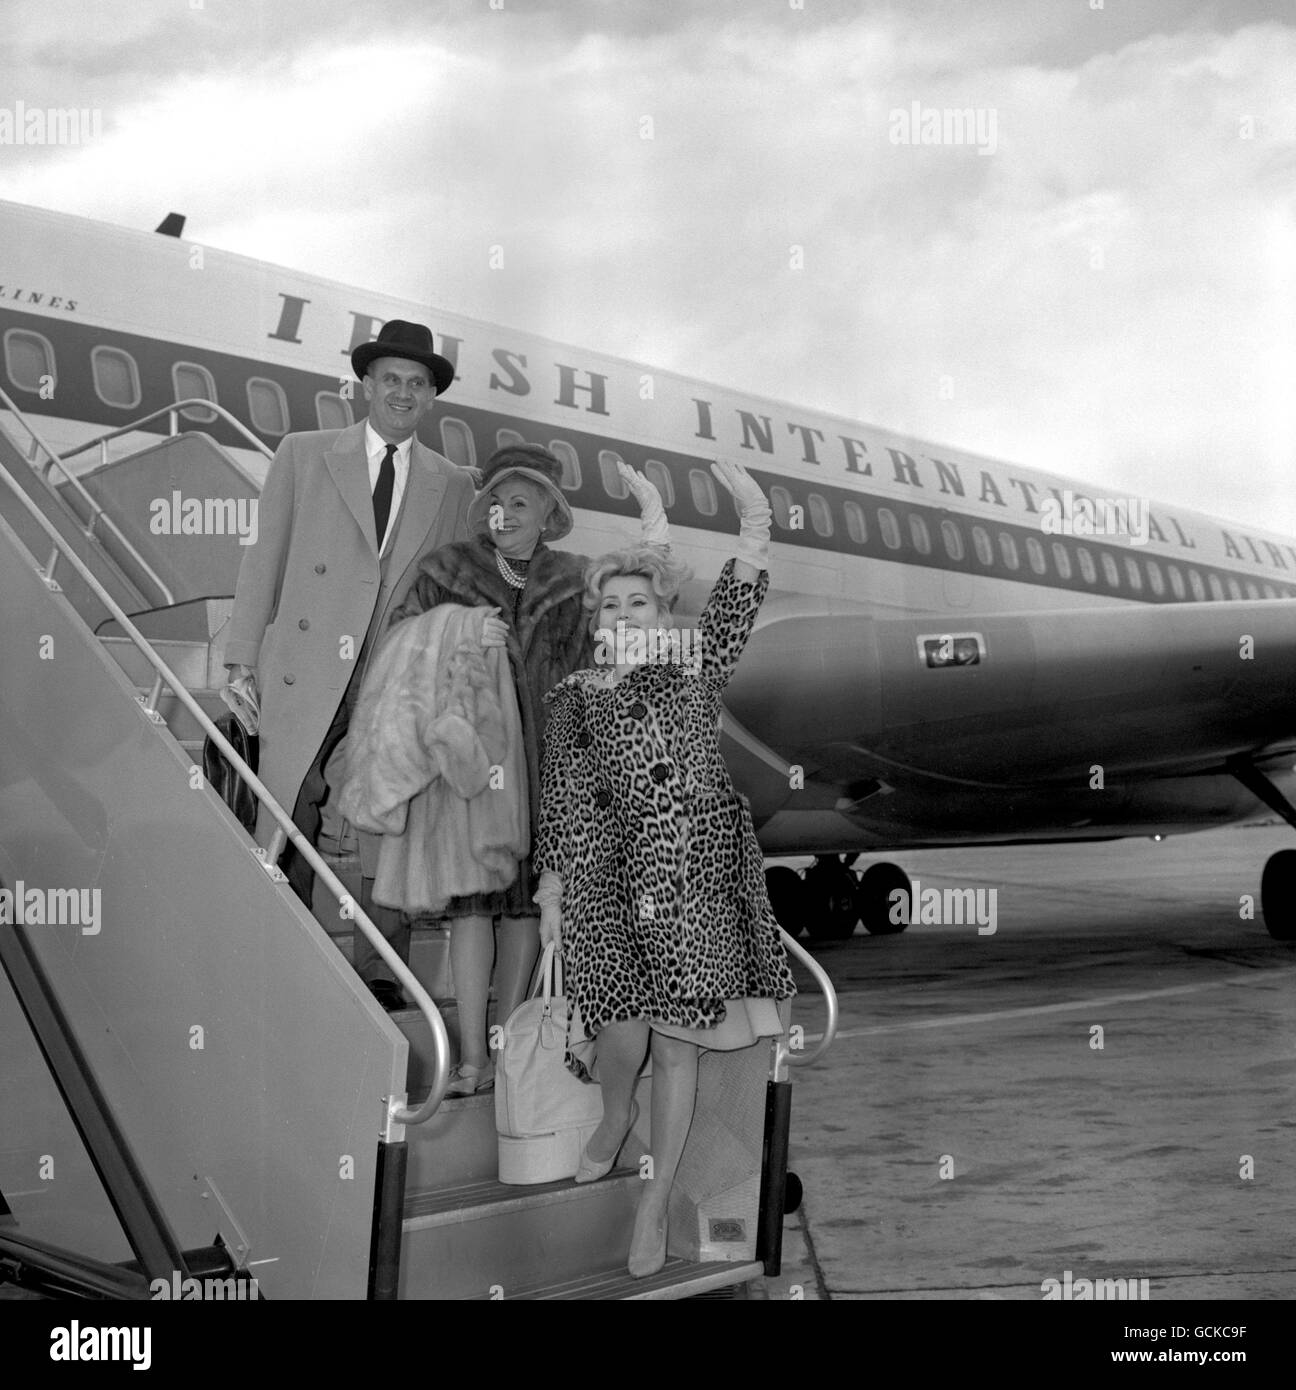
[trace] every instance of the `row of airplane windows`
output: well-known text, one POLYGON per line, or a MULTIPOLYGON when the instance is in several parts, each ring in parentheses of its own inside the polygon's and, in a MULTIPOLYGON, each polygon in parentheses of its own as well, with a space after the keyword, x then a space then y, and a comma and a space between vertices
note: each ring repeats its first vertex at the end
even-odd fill
MULTIPOLYGON (((1275 599, 1283 597, 1271 583, 1221 576, 1129 554, 1122 556, 1123 565, 1107 550, 1095 557, 1087 547, 1053 540, 1048 544, 1033 536, 1024 539, 1025 568, 1036 577, 1071 582, 1077 571, 1084 584, 1164 597, 1168 589, 1176 600, 1275 599)), ((136 409, 142 400, 138 364, 130 353, 117 346, 99 345, 90 350, 92 377, 98 398, 111 408, 136 409)), ((44 335, 25 329, 9 329, 4 336, 4 357, 9 378, 20 391, 40 392, 43 380, 57 380, 54 347, 44 335)), ((248 416, 256 431, 282 437, 290 428, 287 398, 281 386, 270 378, 252 376, 246 382, 248 416)), ((1024 569, 1018 538, 1007 530, 998 530, 997 547, 988 525, 970 524, 972 552, 980 566, 1012 572, 1024 569)), ((204 399, 218 404, 213 374, 201 364, 177 360, 170 368, 176 399, 204 399)), ((460 467, 476 467, 476 441, 471 427, 461 419, 446 415, 439 420, 443 452, 460 467)), ((319 391, 314 398, 319 429, 340 429, 355 422, 350 400, 335 392, 319 391)), ((710 517, 719 512, 715 479, 703 468, 688 469, 689 496, 697 513, 710 517)), ((806 515, 815 534, 828 540, 835 534, 836 522, 830 501, 813 490, 807 496, 806 515)), ((549 447, 562 463, 561 485, 572 492, 582 488, 581 462, 575 447, 565 440, 552 440, 549 447)), ((869 524, 862 502, 844 498, 840 515, 851 543, 862 547, 868 544, 869 524)), ((877 505, 875 521, 884 548, 904 550, 904 527, 892 507, 877 505)), ((629 494, 617 471, 618 453, 605 449, 598 454, 600 481, 609 498, 623 501, 629 494)), ((948 560, 962 564, 968 552, 960 523, 947 517, 939 522, 940 543, 948 560)), ((936 548, 927 519, 915 511, 904 517, 912 550, 921 556, 932 556, 936 548)), ((649 458, 643 468, 670 510, 676 503, 675 477, 662 461, 649 458)), ((769 493, 775 524, 791 532, 794 501, 787 488, 775 485, 769 493)), ((191 405, 180 412, 195 423, 211 423, 217 418, 212 411, 191 405)), ((518 431, 502 427, 496 433, 496 448, 524 441, 518 431)))

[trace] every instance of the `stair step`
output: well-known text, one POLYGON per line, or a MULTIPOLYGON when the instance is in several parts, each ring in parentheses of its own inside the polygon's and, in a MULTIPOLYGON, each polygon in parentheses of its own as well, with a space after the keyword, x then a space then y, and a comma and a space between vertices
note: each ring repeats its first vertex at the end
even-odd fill
POLYGON ((401 1297, 409 1299, 469 1299, 513 1296, 517 1292, 625 1270, 640 1184, 635 1170, 620 1170, 599 1182, 578 1185, 569 1180, 530 1187, 512 1187, 496 1182, 477 1182, 411 1194, 406 1201, 401 1257, 401 1297))
MULTIPOLYGON (((493 1091, 479 1095, 445 1099, 429 1121, 406 1129, 407 1157, 406 1188, 412 1194, 495 1180, 498 1172, 498 1150, 493 1091)), ((417 1105, 425 1097, 411 1090, 410 1105, 417 1105)))
MULTIPOLYGON (((151 645, 184 685, 191 690, 209 687, 209 643, 201 641, 153 638, 151 645)), ((102 636, 99 641, 137 686, 150 689, 156 677, 155 670, 134 642, 128 637, 102 636)))
POLYGON ((625 1270, 584 1275, 562 1282, 550 1282, 523 1288, 505 1296, 514 1300, 631 1301, 684 1299, 743 1284, 764 1274, 761 1262, 700 1262, 671 1258, 657 1274, 642 1279, 633 1277, 625 1270))

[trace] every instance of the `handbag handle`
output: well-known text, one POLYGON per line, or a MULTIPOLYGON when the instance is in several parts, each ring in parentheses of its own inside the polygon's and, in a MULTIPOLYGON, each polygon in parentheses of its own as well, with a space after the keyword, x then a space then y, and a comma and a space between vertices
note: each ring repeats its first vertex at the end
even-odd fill
POLYGON ((545 1013, 550 1012, 552 997, 563 995, 562 957, 555 952, 554 944, 550 942, 544 947, 536 969, 535 982, 530 992, 529 998, 542 997, 545 1013))

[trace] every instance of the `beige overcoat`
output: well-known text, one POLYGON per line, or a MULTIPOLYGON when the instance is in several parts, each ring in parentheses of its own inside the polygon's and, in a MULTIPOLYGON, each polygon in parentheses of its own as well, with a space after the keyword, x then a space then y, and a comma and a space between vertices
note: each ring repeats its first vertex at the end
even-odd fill
MULTIPOLYGON (((261 699, 260 777, 289 814, 347 687, 371 620, 378 615, 377 633, 385 630, 389 611, 406 596, 424 553, 467 536, 466 511, 474 493, 473 475, 414 440, 402 510, 388 542, 384 581, 377 547, 362 421, 342 430, 292 434, 284 438, 271 465, 260 498, 257 539, 242 560, 224 660, 256 668, 261 699)), ((258 819, 256 842, 267 845, 276 825, 263 807, 258 819)), ((366 860, 376 857, 377 840, 361 846, 366 860)))

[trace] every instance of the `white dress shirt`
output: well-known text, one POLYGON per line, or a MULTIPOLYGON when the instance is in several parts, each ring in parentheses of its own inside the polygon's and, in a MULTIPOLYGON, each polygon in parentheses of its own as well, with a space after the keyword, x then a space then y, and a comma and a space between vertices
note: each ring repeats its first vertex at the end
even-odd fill
MULTIPOLYGON (((393 458, 394 470, 394 484, 386 531, 378 546, 380 556, 397 520, 408 477, 409 465, 413 436, 398 444, 393 458)), ((382 461, 389 443, 379 435, 366 420, 365 438, 369 481, 371 496, 376 489, 382 461)))

